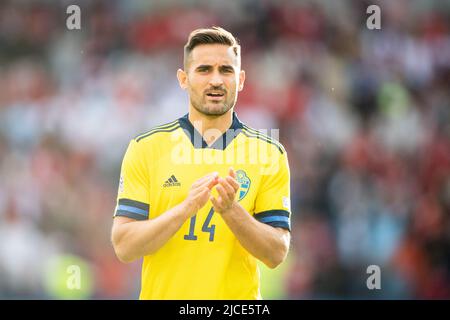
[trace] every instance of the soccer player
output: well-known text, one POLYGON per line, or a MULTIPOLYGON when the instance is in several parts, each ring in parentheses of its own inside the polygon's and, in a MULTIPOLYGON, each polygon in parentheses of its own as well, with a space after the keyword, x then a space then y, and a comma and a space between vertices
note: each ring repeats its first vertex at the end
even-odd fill
POLYGON ((189 98, 189 113, 174 121, 157 127, 132 139, 123 159, 117 201, 112 230, 112 243, 117 256, 123 262, 130 262, 143 257, 140 299, 261 299, 259 274, 257 259, 274 269, 286 258, 290 241, 290 179, 286 151, 280 143, 240 122, 234 110, 238 94, 243 88, 246 73, 241 69, 240 46, 232 34, 220 27, 192 31, 184 48, 184 70, 178 69, 177 75, 181 88, 187 91, 189 98))

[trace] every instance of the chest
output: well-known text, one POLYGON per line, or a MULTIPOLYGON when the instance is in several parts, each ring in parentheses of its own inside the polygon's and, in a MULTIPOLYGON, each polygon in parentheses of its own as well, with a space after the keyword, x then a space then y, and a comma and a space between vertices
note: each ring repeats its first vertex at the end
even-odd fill
MULTIPOLYGON (((150 201, 152 209, 151 216, 155 217, 168 209, 181 202, 186 198, 193 183, 202 177, 213 172, 218 172, 220 177, 226 177, 229 173, 229 168, 232 167, 236 173, 236 179, 240 186, 236 198, 240 203, 248 212, 253 213, 254 205, 261 179, 260 170, 260 165, 256 162, 253 163, 244 157, 239 158, 236 154, 231 154, 225 150, 205 149, 193 149, 190 154, 181 156, 175 153, 160 153, 159 157, 151 165, 151 179, 150 183, 151 197, 150 201)), ((211 194, 217 198, 217 192, 214 187, 211 194)))

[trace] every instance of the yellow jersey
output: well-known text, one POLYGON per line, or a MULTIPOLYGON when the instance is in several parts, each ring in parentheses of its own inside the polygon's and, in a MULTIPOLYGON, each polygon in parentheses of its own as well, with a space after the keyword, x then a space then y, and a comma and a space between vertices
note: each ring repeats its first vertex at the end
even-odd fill
MULTIPOLYGON (((159 126, 131 140, 122 162, 116 210, 113 216, 124 216, 139 220, 153 219, 183 201, 186 197, 193 182, 206 174, 216 171, 223 177, 227 175, 230 167, 234 168, 240 188, 237 195, 239 203, 256 219, 262 223, 290 230, 290 184, 288 160, 284 147, 277 141, 247 126, 233 113, 232 126, 210 147, 190 122, 187 115, 170 123, 159 126)), ((186 221, 182 226, 158 251, 143 257, 140 299, 261 299, 259 273, 256 259, 242 247, 219 213, 215 213, 210 200, 196 215, 186 221)))

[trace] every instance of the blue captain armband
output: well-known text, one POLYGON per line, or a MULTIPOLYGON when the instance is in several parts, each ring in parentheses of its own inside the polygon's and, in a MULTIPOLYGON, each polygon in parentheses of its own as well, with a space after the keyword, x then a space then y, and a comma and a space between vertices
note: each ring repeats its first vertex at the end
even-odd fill
POLYGON ((137 220, 147 220, 149 215, 149 204, 129 199, 122 198, 124 199, 119 199, 115 214, 114 216, 123 216, 131 218, 137 220))
POLYGON ((267 210, 269 211, 265 211, 258 213, 255 214, 254 217, 257 221, 267 224, 273 227, 278 227, 286 229, 291 232, 290 221, 290 215, 289 211, 283 210, 267 210))

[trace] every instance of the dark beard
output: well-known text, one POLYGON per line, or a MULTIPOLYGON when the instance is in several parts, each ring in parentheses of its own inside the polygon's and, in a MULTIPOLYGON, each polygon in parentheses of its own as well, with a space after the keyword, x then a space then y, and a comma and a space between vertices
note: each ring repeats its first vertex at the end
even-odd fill
POLYGON ((220 116, 228 112, 233 106, 224 103, 222 108, 220 109, 209 110, 201 105, 200 106, 191 100, 191 105, 200 113, 209 116, 220 116))

